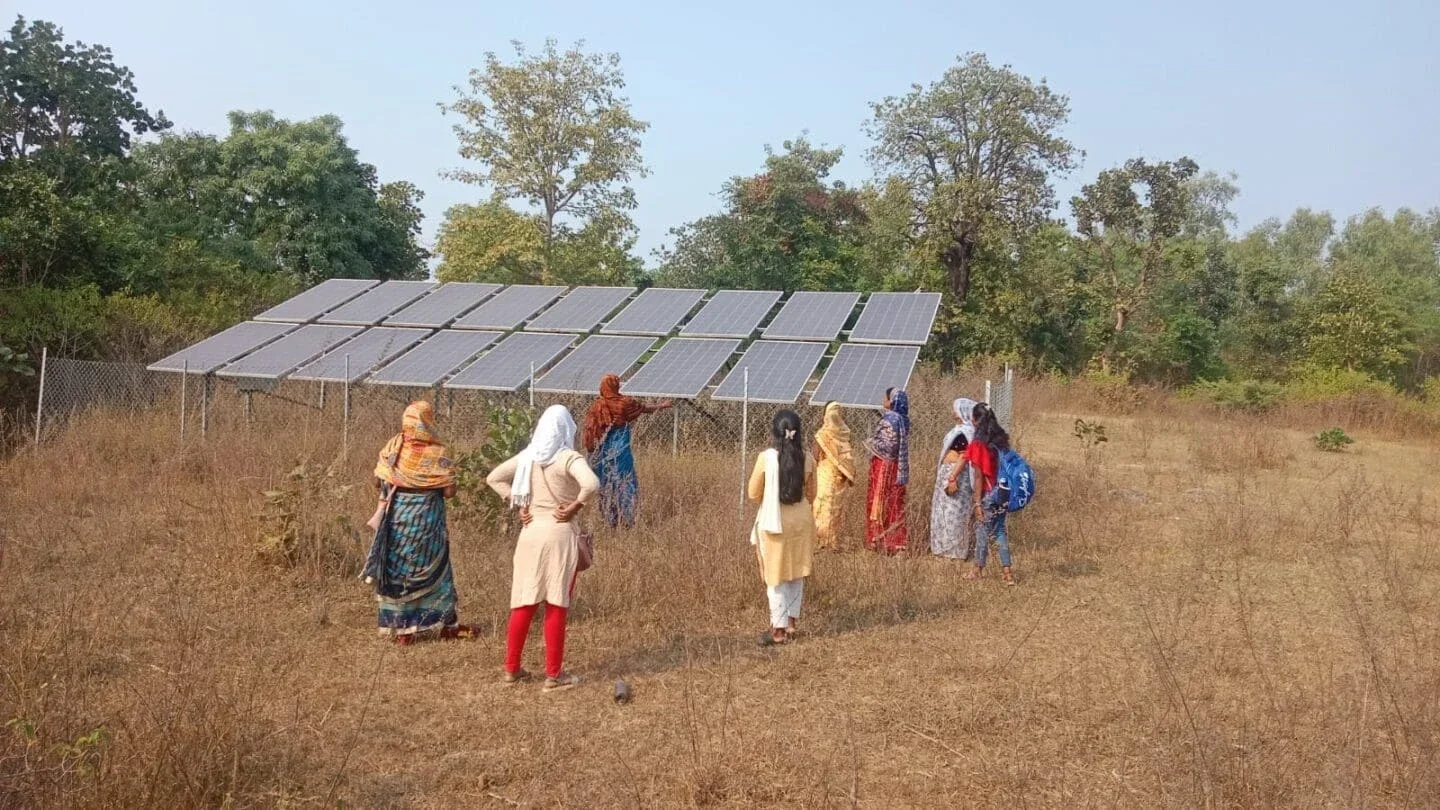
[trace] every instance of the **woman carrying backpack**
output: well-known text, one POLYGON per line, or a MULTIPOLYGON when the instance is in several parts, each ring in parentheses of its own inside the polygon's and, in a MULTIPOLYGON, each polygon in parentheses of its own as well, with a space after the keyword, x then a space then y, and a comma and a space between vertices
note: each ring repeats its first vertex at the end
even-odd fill
POLYGON ((965 459, 969 464, 974 483, 973 508, 976 525, 976 544, 973 569, 964 575, 965 580, 977 580, 982 577, 987 558, 990 539, 994 538, 998 548, 1004 583, 1008 586, 1016 585, 1011 568, 1012 562, 1006 527, 1007 503, 994 497, 996 490, 999 454, 1010 449, 1010 438, 988 405, 980 402, 972 409, 976 435, 965 450, 965 459))

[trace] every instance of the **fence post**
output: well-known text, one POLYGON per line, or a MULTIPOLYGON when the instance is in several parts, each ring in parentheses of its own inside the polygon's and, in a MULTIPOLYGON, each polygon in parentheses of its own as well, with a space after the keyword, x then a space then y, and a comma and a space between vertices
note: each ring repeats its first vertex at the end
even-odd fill
POLYGON ((348 436, 350 409, 350 355, 348 352, 344 358, 344 377, 342 431, 342 460, 348 460, 348 436))
POLYGON ((319 380, 319 396, 318 409, 323 413, 325 409, 326 395, 326 382, 323 380, 319 380))
POLYGON ((188 358, 182 364, 182 372, 180 392, 181 397, 180 408, 180 437, 183 442, 185 436, 187 416, 188 371, 188 358))
POLYGON ((992 385, 991 381, 987 379, 985 382, 984 397, 985 404, 988 406, 993 406, 992 393, 992 385))
POLYGON ((673 415, 672 440, 672 457, 678 457, 678 448, 680 429, 680 404, 672 405, 673 415))
POLYGON ((208 412, 209 400, 212 384, 212 376, 207 374, 203 377, 202 384, 202 398, 201 431, 202 439, 208 436, 208 412))
POLYGON ((534 389, 535 375, 535 364, 533 360, 530 363, 529 383, 528 385, 529 407, 533 413, 535 406, 535 393, 534 389))
POLYGON ((738 511, 742 522, 744 517, 744 507, 746 498, 747 480, 745 466, 748 450, 748 366, 743 373, 742 416, 742 433, 740 447, 740 495, 738 505, 738 511))
POLYGON ((35 435, 35 443, 38 448, 40 442, 42 430, 44 399, 48 366, 48 346, 42 348, 42 357, 37 404, 35 435))
POLYGON ((244 393, 244 411, 247 430, 253 423, 253 391, 247 389, 244 393))

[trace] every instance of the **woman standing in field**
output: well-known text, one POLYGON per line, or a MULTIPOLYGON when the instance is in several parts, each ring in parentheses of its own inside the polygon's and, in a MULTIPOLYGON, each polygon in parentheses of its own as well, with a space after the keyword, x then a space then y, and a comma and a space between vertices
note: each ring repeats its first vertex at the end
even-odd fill
POLYGON ((967 398, 961 398, 954 401, 953 409, 957 424, 946 435, 936 473, 930 525, 930 544, 932 554, 952 559, 965 560, 971 557, 973 533, 970 517, 972 510, 973 495, 971 477, 964 454, 975 432, 972 415, 975 402, 967 398))
POLYGON ((450 560, 445 499, 455 496, 454 468, 435 429, 431 403, 416 401, 404 410, 401 432, 390 439, 381 450, 374 473, 381 500, 368 526, 376 531, 361 577, 374 586, 379 605, 377 622, 380 634, 400 644, 411 644, 419 634, 437 631, 441 638, 475 637, 474 628, 458 624, 458 602, 450 560))
POLYGON ((621 382, 616 374, 607 374, 601 380, 598 397, 590 408, 585 419, 583 440, 589 464, 598 475, 600 482, 599 510, 612 528, 623 523, 627 528, 634 524, 638 495, 638 481, 633 454, 630 424, 643 415, 671 408, 672 403, 667 401, 655 406, 648 406, 620 393, 621 382))
POLYGON ((907 393, 902 390, 887 389, 882 417, 876 428, 870 444, 871 460, 867 500, 867 519, 866 546, 871 550, 894 554, 904 551, 908 543, 908 529, 905 515, 909 474, 908 451, 910 424, 907 393))
POLYGON ((841 405, 831 402, 825 408, 823 425, 816 434, 817 492, 814 502, 814 513, 816 548, 838 550, 837 534, 843 523, 845 493, 855 482, 857 477, 851 445, 851 432, 844 420, 841 405))
POLYGON ((1004 583, 1009 586, 1015 585, 1011 567, 1012 562, 1006 526, 1006 508, 1003 503, 997 504, 988 497, 996 488, 998 467, 998 454, 1010 448, 1009 437, 990 408, 982 403, 974 407, 975 438, 966 450, 965 457, 970 466, 975 484, 972 497, 973 517, 976 525, 975 536, 974 568, 963 577, 968 580, 980 580, 986 563, 989 542, 992 537, 997 545, 1004 583))
POLYGON ((762 647, 786 643, 794 632, 803 601, 805 578, 810 575, 814 540, 814 522, 811 506, 816 494, 815 459, 804 451, 800 418, 793 410, 780 410, 772 421, 772 447, 760 453, 748 482, 748 497, 761 505, 749 540, 755 547, 767 593, 770 617, 770 630, 759 637, 762 647))
POLYGON ((580 554, 578 536, 572 520, 596 493, 599 483, 582 455, 574 450, 576 427, 569 410, 554 404, 541 415, 528 447, 493 470, 485 481, 498 495, 520 510, 522 527, 514 554, 510 617, 503 680, 509 685, 530 679, 530 674, 521 667, 523 650, 534 617, 541 603, 545 605, 544 625, 546 680, 544 688, 547 692, 572 687, 580 680, 562 670, 567 616, 577 576, 580 554))

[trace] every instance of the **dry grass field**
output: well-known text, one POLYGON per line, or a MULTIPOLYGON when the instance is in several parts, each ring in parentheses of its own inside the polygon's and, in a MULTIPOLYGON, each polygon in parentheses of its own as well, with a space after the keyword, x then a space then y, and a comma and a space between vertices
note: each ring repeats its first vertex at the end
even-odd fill
MULTIPOLYGON (((599 536, 597 568, 582 575, 567 663, 586 683, 562 695, 499 684, 512 541, 457 516, 450 527, 463 619, 483 624, 487 638, 398 648, 375 638, 372 599, 355 577, 364 546, 355 528, 374 504, 361 483, 400 413, 365 413, 343 464, 333 423, 297 410, 263 409, 253 430, 222 423, 208 440, 179 442, 172 413, 86 416, 42 447, 0 462, 0 723, 0 807, 964 807, 1432 807, 1440 804, 1440 442, 1412 429, 1341 421, 1359 440, 1347 453, 1320 453, 1309 437, 1340 418, 1329 412, 1231 418, 1160 399, 1123 402, 1072 386, 1035 382, 1018 389, 1016 439, 1039 473, 1040 500, 1011 524, 1020 588, 960 581, 963 566, 919 554, 886 560, 859 550, 859 497, 852 504, 849 552, 821 555, 807 593, 802 640, 775 651, 755 647, 766 604, 735 500, 739 477, 735 453, 672 456, 654 445, 642 453, 643 526, 599 536), (307 540, 290 566, 261 555, 263 495, 304 459, 336 472, 303 485, 292 519, 307 540), (1076 417, 1105 424, 1110 441, 1088 452, 1072 433, 1076 417), (615 677, 632 683, 633 704, 610 701, 615 677)), ((951 396, 977 388, 925 383, 916 394, 912 542, 923 550, 933 462, 951 396)), ((445 423, 453 445, 465 445, 466 425, 445 423)), ((533 670, 542 655, 537 631, 526 656, 533 670)))

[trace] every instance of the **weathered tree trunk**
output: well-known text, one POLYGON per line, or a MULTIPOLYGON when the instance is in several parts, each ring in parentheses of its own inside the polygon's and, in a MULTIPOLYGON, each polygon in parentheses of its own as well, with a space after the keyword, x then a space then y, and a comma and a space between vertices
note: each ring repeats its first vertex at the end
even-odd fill
POLYGON ((964 236, 950 243, 941 255, 941 260, 947 271, 949 285, 957 307, 962 309, 966 302, 971 284, 971 268, 975 250, 974 237, 964 236))

